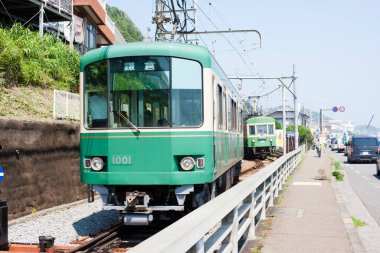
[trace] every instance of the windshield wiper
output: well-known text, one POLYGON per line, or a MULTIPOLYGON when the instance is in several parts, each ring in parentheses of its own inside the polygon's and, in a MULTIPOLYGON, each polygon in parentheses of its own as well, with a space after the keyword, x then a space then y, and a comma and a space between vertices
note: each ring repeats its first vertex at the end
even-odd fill
POLYGON ((116 113, 126 122, 135 129, 135 131, 139 133, 140 131, 137 126, 133 124, 130 120, 119 111, 116 113))

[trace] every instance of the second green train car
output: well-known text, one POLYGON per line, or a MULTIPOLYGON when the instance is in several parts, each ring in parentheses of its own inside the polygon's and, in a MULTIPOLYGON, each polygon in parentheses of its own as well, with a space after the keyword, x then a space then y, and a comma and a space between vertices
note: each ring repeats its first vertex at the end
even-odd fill
POLYGON ((248 158, 257 158, 266 159, 267 155, 275 151, 276 147, 275 119, 270 117, 253 117, 247 119, 244 123, 244 146, 245 156, 248 158))

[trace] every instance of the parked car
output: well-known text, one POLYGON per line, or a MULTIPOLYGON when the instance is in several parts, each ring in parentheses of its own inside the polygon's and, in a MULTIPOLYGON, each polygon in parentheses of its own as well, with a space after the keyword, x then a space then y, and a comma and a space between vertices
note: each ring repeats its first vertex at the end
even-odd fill
POLYGON ((354 135, 349 143, 349 146, 347 146, 347 154, 348 152, 347 161, 351 163, 357 161, 366 162, 374 162, 377 160, 379 153, 379 148, 378 144, 377 139, 375 136, 363 135, 354 135))
POLYGON ((380 157, 378 157, 377 160, 376 164, 377 170, 376 174, 378 175, 376 176, 380 176, 380 157))

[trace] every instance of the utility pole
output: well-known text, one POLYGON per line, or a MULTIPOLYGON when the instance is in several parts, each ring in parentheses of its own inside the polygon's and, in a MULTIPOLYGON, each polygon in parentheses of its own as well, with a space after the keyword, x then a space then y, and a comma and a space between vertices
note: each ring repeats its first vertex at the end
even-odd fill
POLYGON ((44 7, 42 2, 39 15, 39 33, 40 37, 43 37, 43 27, 44 19, 43 21, 44 11, 44 7))
MULTIPOLYGON (((298 118, 299 114, 298 107, 298 102, 296 90, 296 81, 297 80, 293 79, 293 83, 294 101, 294 110, 295 128, 295 149, 299 148, 298 147, 299 140, 298 125, 298 118)), ((295 66, 293 63, 293 78, 295 75, 295 66)))
POLYGON ((282 95, 283 115, 283 150, 284 148, 283 153, 285 155, 287 151, 286 148, 287 141, 286 138, 286 118, 285 97, 285 89, 287 89, 292 95, 295 100, 296 98, 296 94, 291 90, 290 89, 283 81, 285 79, 291 79, 294 84, 296 77, 295 78, 294 73, 293 71, 293 76, 273 77, 266 77, 246 76, 235 76, 227 77, 231 80, 241 80, 245 79, 262 80, 278 80, 281 84, 282 95))
POLYGON ((236 30, 230 29, 226 30, 204 31, 198 31, 198 19, 197 21, 198 12, 197 8, 199 8, 197 0, 193 0, 193 5, 188 8, 184 5, 179 5, 178 1, 168 0, 155 0, 156 4, 156 9, 152 21, 156 26, 156 40, 161 41, 176 41, 185 42, 194 41, 194 39, 188 39, 191 35, 195 36, 200 35, 216 34, 237 33, 256 33, 259 38, 259 44, 261 48, 261 35, 259 31, 252 29, 236 30))
POLYGON ((323 113, 322 115, 323 110, 321 107, 320 112, 320 131, 321 135, 323 132, 322 128, 323 130, 323 113))
POLYGON ((73 4, 71 4, 71 15, 72 13, 71 18, 72 16, 71 25, 70 42, 69 42, 70 44, 69 45, 71 50, 74 50, 74 46, 75 32, 75 28, 74 15, 74 11, 73 4))
POLYGON ((285 85, 282 85, 282 108, 283 128, 283 155, 286 155, 287 151, 286 149, 287 145, 286 128, 286 120, 285 97, 285 85))

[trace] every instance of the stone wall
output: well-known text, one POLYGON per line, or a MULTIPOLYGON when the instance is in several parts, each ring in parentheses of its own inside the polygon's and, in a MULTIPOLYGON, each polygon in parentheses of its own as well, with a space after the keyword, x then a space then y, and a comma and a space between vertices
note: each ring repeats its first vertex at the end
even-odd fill
POLYGON ((0 165, 4 170, 4 180, 0 185, 1 194, 0 199, 8 201, 9 218, 12 219, 40 210, 86 198, 86 188, 80 181, 79 158, 79 124, 72 122, 44 120, 9 119, 11 118, 0 117, 0 165))

